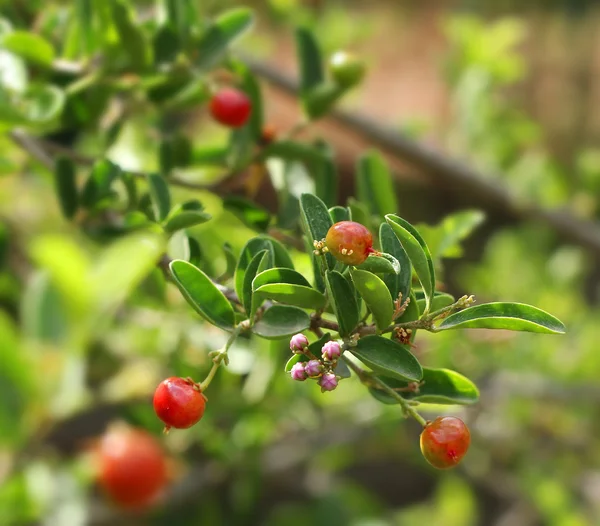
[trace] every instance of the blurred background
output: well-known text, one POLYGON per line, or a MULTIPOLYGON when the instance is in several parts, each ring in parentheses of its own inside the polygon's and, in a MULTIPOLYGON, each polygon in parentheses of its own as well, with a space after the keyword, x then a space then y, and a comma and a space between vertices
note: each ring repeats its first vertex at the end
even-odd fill
MULTIPOLYGON (((174 482, 158 507, 141 514, 127 514, 104 502, 81 450, 110 423, 121 419, 159 435, 162 427, 147 400, 160 380, 169 374, 198 376, 209 367, 208 352, 224 344, 225 333, 200 322, 157 272, 135 292, 135 302, 118 312, 107 331, 93 339, 83 352, 69 352, 63 343, 70 328, 46 272, 56 264, 68 274, 77 270, 78 246, 93 260, 94 252, 74 226, 66 224, 53 197, 51 176, 5 137, 0 138, 0 485, 0 524, 97 525, 300 525, 591 526, 600 524, 600 356, 598 352, 600 281, 600 6, 591 0, 517 1, 504 0, 406 1, 265 0, 245 3, 256 9, 258 23, 238 47, 262 79, 267 121, 281 133, 298 123, 301 110, 290 86, 298 78, 292 28, 309 25, 327 54, 343 48, 363 57, 369 67, 364 83, 343 100, 338 112, 302 132, 302 138, 323 137, 334 147, 341 177, 339 204, 355 194, 353 172, 357 158, 367 148, 380 147, 393 167, 400 214, 413 224, 438 224, 447 214, 465 209, 483 210, 487 218, 459 248, 439 256, 444 286, 454 295, 473 294, 481 301, 507 300, 533 304, 558 316, 569 328, 566 337, 481 331, 419 335, 417 352, 422 362, 455 369, 478 383, 482 402, 470 408, 429 407, 427 417, 447 412, 464 418, 472 430, 472 447, 462 466, 448 473, 431 470, 419 454, 417 422, 401 419, 397 408, 376 403, 358 382, 343 381, 338 390, 324 397, 315 386, 293 384, 283 372, 287 343, 240 339, 230 351, 231 363, 212 384, 206 416, 197 427, 161 439, 170 458, 174 482)), ((227 265, 219 247, 229 241, 235 254, 253 234, 209 192, 196 192, 215 220, 194 230, 207 259, 203 267, 217 276, 227 265)), ((156 115, 138 116, 111 147, 112 159, 132 169, 153 169, 148 147, 156 115)), ((64 2, 0 1, 0 13, 14 23, 42 28, 59 20, 64 2)), ((224 132, 207 122, 205 107, 166 124, 179 132, 211 144, 223 139, 224 132)), ((240 2, 207 0, 198 8, 211 16, 240 2)), ((72 132, 53 137, 67 146, 94 142, 72 132)), ((275 207, 273 194, 263 187, 254 196, 267 210, 275 207)), ((136 3, 142 12, 154 4, 136 3)))

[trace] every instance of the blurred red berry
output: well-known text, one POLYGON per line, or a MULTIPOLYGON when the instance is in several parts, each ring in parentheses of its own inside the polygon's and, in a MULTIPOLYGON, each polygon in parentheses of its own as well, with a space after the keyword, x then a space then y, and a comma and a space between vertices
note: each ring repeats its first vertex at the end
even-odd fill
POLYGON ((156 499, 167 483, 167 464, 165 455, 159 444, 151 434, 143 430, 124 427, 115 427, 107 431, 101 439, 97 451, 99 466, 98 482, 101 487, 114 503, 125 508, 143 508, 149 506, 156 499))
POLYGON ((333 225, 329 230, 326 236, 325 242, 328 250, 336 259, 348 265, 359 265, 365 261, 370 253, 373 252, 373 242, 371 233, 366 227, 358 223, 350 221, 342 221, 333 225))
POLYGON ((171 377, 161 382, 155 392, 153 401, 154 409, 158 417, 164 422, 168 429, 172 427, 182 429, 191 427, 201 419, 205 410, 205 397, 201 394, 199 386, 189 379, 185 379, 177 377, 171 377))
POLYGON ((242 126, 247 122, 251 112, 251 102, 248 96, 243 92, 235 88, 224 88, 214 94, 210 102, 210 112, 215 120, 224 125, 233 128, 237 128, 242 126))
POLYGON ((446 469, 456 466, 462 459, 468 450, 470 443, 470 433, 468 428, 464 422, 458 418, 450 416, 436 418, 433 422, 428 423, 421 434, 420 443, 422 453, 426 460, 433 466, 439 469, 446 469))

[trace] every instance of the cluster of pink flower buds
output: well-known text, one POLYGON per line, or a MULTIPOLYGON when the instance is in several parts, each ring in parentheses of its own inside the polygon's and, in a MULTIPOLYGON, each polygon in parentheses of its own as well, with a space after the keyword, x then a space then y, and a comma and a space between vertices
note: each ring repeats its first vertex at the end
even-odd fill
POLYGON ((317 360, 312 353, 307 352, 309 343, 307 338, 302 334, 295 334, 290 341, 290 348, 294 353, 307 355, 312 358, 307 361, 299 361, 292 366, 290 373, 292 379, 298 381, 304 381, 308 378, 317 380, 322 392, 334 390, 337 387, 339 378, 333 371, 336 364, 342 353, 340 344, 336 341, 329 341, 324 344, 321 350, 322 358, 317 360))

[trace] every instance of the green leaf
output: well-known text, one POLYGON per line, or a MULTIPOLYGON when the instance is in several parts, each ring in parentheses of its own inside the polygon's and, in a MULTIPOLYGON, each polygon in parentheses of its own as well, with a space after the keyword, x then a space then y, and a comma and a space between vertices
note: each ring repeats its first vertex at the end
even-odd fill
POLYGON ((485 219, 485 214, 477 210, 468 210, 452 214, 444 218, 441 223, 435 226, 425 225, 418 225, 418 230, 422 235, 430 249, 432 254, 436 259, 445 258, 458 257, 462 256, 462 249, 460 245, 461 241, 469 236, 485 219))
POLYGON ((86 207, 91 207, 99 201, 111 194, 110 193, 112 182, 122 174, 121 169, 106 158, 95 163, 83 189, 81 197, 81 203, 86 207))
POLYGON ((76 178, 75 165, 71 159, 64 157, 56 158, 54 174, 55 186, 59 201, 60 206, 63 214, 67 219, 72 219, 78 208, 78 191, 76 185, 76 178))
POLYGON ((200 211, 188 211, 180 209, 168 215, 164 223, 165 232, 171 233, 183 229, 195 226, 209 221, 212 217, 210 214, 200 211))
POLYGON ((351 372, 348 366, 345 361, 340 359, 341 360, 338 360, 333 370, 334 374, 336 374, 336 376, 340 376, 342 378, 350 378, 351 376, 351 372))
POLYGON ((310 287, 310 284, 303 275, 289 268, 273 268, 263 271, 255 277, 252 286, 254 291, 263 285, 281 283, 293 284, 308 287, 310 287))
POLYGON ((258 158, 259 160, 263 160, 271 158, 279 158, 288 161, 297 161, 317 165, 325 162, 327 158, 325 153, 321 149, 317 147, 289 140, 283 140, 274 142, 270 144, 262 150, 258 158))
POLYGON ((231 245, 228 243, 224 243, 223 247, 223 251, 225 256, 226 262, 226 269, 224 275, 224 279, 229 279, 233 277, 235 273, 235 269, 237 264, 237 259, 234 254, 231 245))
POLYGON ((322 356, 322 348, 326 342, 330 341, 331 339, 330 333, 324 333, 319 339, 309 345, 308 348, 309 352, 318 357, 322 356))
POLYGON ((268 236, 259 236, 259 238, 266 239, 270 241, 273 248, 274 258, 274 265, 278 267, 283 267, 287 268, 294 269, 293 261, 288 251, 282 243, 275 239, 268 236))
MULTIPOLYGON (((431 311, 434 312, 442 308, 449 306, 455 302, 455 298, 449 294, 436 291, 435 295, 431 301, 431 311)), ((417 303, 421 312, 424 310, 426 302, 424 295, 421 291, 417 291, 415 295, 417 299, 417 303)))
POLYGON ((326 296, 309 286, 305 286, 285 283, 274 283, 261 286, 255 290, 255 294, 265 299, 270 299, 283 303, 309 309, 319 309, 324 307, 326 302, 326 296))
POLYGON ((137 23, 133 19, 129 6, 119 0, 111 0, 112 15, 113 21, 121 43, 121 49, 123 49, 129 58, 129 67, 137 71, 141 71, 147 68, 150 62, 150 48, 149 44, 146 40, 144 34, 137 23))
POLYGON ((284 370, 286 373, 290 373, 292 368, 296 363, 301 362, 305 362, 309 361, 309 357, 303 354, 293 354, 290 358, 286 363, 284 370))
POLYGON ((300 66, 300 90, 304 100, 308 93, 324 81, 324 72, 321 52, 318 44, 311 30, 302 27, 296 29, 296 42, 298 62, 300 66))
POLYGON ((234 278, 234 282, 236 293, 241 299, 243 295, 243 286, 247 269, 251 261, 255 255, 264 250, 273 252, 273 245, 266 239, 257 237, 249 240, 241 251, 236 268, 234 278))
POLYGON ((394 185, 390 171, 386 163, 383 158, 378 152, 370 151, 361 157, 358 162, 357 171, 357 194, 360 201, 369 204, 371 213, 378 216, 383 217, 387 214, 397 212, 398 206, 394 185))
POLYGON ((257 335, 266 339, 276 339, 290 336, 303 331, 310 327, 310 319, 307 313, 303 310, 297 307, 285 305, 274 305, 266 310, 261 319, 255 323, 252 330, 257 335))
POLYGON ((350 214, 348 209, 344 207, 339 206, 335 206, 331 208, 330 207, 329 212, 330 216, 334 224, 338 222, 345 221, 350 221, 350 214))
MULTIPOLYGON (((311 246, 314 241, 320 241, 325 238, 329 229, 333 224, 326 205, 317 197, 311 194, 302 194, 300 198, 301 215, 305 231, 309 238, 311 246)), ((335 260, 330 254, 326 254, 325 259, 328 268, 331 269, 335 266, 335 260)))
POLYGON ((205 31, 196 45, 198 52, 197 66, 202 70, 208 70, 212 68, 222 60, 227 52, 230 45, 249 29, 253 23, 253 12, 247 8, 236 8, 227 11, 218 17, 205 31))
POLYGON ((218 145, 220 146, 194 146, 191 153, 191 164, 214 166, 224 166, 226 163, 228 151, 226 147, 218 145))
POLYGON ((180 260, 175 260, 170 263, 170 269, 177 286, 186 300, 199 314, 211 323, 228 331, 234 327, 235 319, 233 308, 227 299, 206 274, 190 263, 180 260))
POLYGON ((231 195, 225 197, 223 200, 223 205, 226 210, 228 210, 238 217, 244 224, 251 228, 263 231, 266 230, 270 223, 271 217, 268 211, 265 209, 248 200, 238 196, 231 195))
POLYGON ((250 98, 252 110, 249 119, 245 126, 249 129, 249 133, 251 140, 255 143, 259 142, 263 131, 263 99, 260 86, 257 79, 248 66, 239 61, 233 64, 233 71, 237 74, 241 81, 239 86, 246 95, 250 98))
POLYGON ((157 30, 153 37, 152 42, 154 54, 154 60, 155 66, 159 66, 162 63, 167 63, 173 61, 181 50, 181 41, 176 31, 170 25, 164 25, 157 30))
POLYGON ((371 220, 368 208, 364 203, 358 201, 350 196, 347 201, 348 207, 350 211, 351 215, 351 220, 359 223, 365 226, 369 227, 371 220))
POLYGON ((315 182, 315 194, 328 206, 332 206, 337 202, 338 192, 338 183, 339 179, 337 165, 334 159, 333 152, 330 146, 325 143, 318 143, 316 147, 322 152, 324 156, 322 160, 313 162, 310 166, 310 172, 315 182))
POLYGON ((399 275, 401 268, 397 259, 389 254, 382 253, 382 256, 369 255, 364 262, 356 267, 358 269, 380 274, 390 274, 399 275))
POLYGON ((370 272, 362 270, 354 269, 351 273, 353 282, 372 314, 379 331, 386 329, 392 322, 394 310, 393 300, 384 282, 378 277, 370 272))
POLYGON ((349 336, 358 324, 359 320, 359 311, 354 290, 350 283, 338 271, 327 271, 325 280, 327 293, 330 299, 333 310, 339 325, 339 332, 342 337, 349 336))
POLYGON ((344 94, 348 89, 335 83, 328 82, 324 82, 309 91, 303 98, 304 107, 307 114, 311 120, 319 118, 328 112, 344 94))
POLYGON ((398 379, 413 382, 422 380, 423 371, 418 361, 406 346, 381 336, 372 335, 364 337, 358 340, 357 346, 351 349, 350 352, 377 373, 398 379))
POLYGON ((425 242, 415 228, 406 221, 398 216, 390 214, 386 216, 386 220, 391 227, 398 238, 409 257, 425 293, 426 307, 423 314, 429 313, 431 300, 435 289, 435 273, 433 263, 430 252, 425 242))
POLYGON ((152 173, 147 175, 148 188, 152 205, 153 214, 156 221, 162 221, 167 217, 171 208, 171 200, 169 187, 165 179, 160 174, 152 173))
POLYGON ((55 52, 53 46, 44 38, 37 34, 25 31, 17 30, 6 34, 1 40, 1 47, 11 52, 29 62, 46 67, 50 67, 55 57, 55 52))
MULTIPOLYGON (((469 405, 479 402, 479 392, 475 384, 464 376, 454 371, 446 369, 439 369, 423 368, 422 384, 416 393, 409 390, 400 392, 402 397, 408 400, 413 400, 423 403, 459 405, 469 405)), ((374 388, 369 388, 371 394, 380 401, 387 404, 398 404, 397 400, 381 390, 374 388)), ((409 386, 408 382, 386 377, 380 377, 388 386, 394 389, 405 389, 409 386)))
POLYGON ((519 303, 497 302, 473 306, 451 315, 446 318, 437 326, 437 330, 444 330, 462 328, 476 328, 501 329, 552 334, 564 334, 566 329, 563 323, 555 317, 536 307, 519 303))
POLYGON ((31 123, 48 123, 57 118, 61 113, 65 104, 66 97, 64 91, 53 85, 46 84, 29 86, 19 102, 19 114, 22 118, 31 123))
POLYGON ((412 273, 412 266, 409 258, 393 230, 391 226, 386 223, 380 224, 379 236, 381 249, 384 253, 389 254, 397 260, 400 267, 400 271, 398 275, 388 274, 382 278, 394 300, 398 298, 400 293, 403 300, 409 296, 411 287, 412 273))
POLYGON ((253 281, 258 273, 261 264, 269 252, 267 249, 260 251, 253 257, 245 270, 243 285, 242 294, 239 296, 251 321, 253 320, 256 309, 260 306, 258 302, 258 298, 253 302, 254 291, 253 290, 253 281))

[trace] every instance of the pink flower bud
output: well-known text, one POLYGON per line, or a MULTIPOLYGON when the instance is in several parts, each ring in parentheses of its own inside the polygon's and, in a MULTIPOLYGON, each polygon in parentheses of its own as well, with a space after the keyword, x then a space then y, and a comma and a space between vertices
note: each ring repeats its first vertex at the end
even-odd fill
POLYGON ((307 347, 309 343, 307 337, 300 333, 293 336, 290 341, 290 349, 294 352, 301 352, 307 347))
POLYGON ((341 353, 341 347, 337 341, 329 341, 324 344, 322 349, 322 353, 323 359, 329 361, 333 361, 340 357, 341 353))
POLYGON ((323 368, 322 364, 317 360, 309 360, 305 365, 304 370, 308 377, 314 378, 320 376, 322 372, 323 368))
POLYGON ((319 379, 319 383, 322 392, 329 391, 333 391, 338 385, 338 379, 334 373, 326 373, 319 379))
POLYGON ((292 366, 290 373, 291 373, 291 378, 294 380, 298 381, 302 381, 306 380, 307 376, 306 371, 305 373, 304 363, 302 362, 298 362, 292 366))

